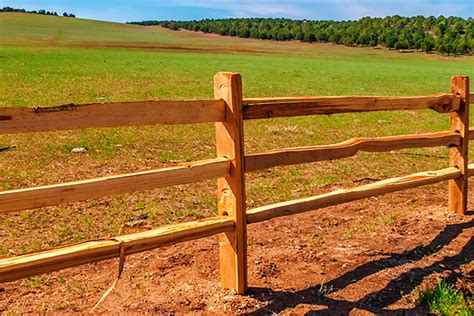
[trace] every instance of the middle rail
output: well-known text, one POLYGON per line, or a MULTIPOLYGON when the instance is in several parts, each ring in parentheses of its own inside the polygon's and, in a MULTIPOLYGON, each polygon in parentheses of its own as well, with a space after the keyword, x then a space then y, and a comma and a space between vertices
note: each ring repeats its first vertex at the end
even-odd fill
MULTIPOLYGON (((231 161, 225 157, 211 159, 186 163, 180 165, 133 173, 43 186, 5 191, 0 192, 0 213, 4 213, 39 208, 80 201, 174 185, 184 184, 228 176, 230 171, 231 161)), ((434 133, 370 138, 355 138, 336 144, 317 146, 296 147, 246 155, 245 160, 245 172, 252 172, 278 166, 298 164, 338 159, 354 156, 359 152, 384 152, 401 149, 459 145, 461 138, 459 134, 451 132, 434 133)), ((474 132, 470 132, 470 138, 474 137, 474 132)))
MULTIPOLYGON (((450 132, 440 132, 438 133, 433 133, 393 136, 370 138, 355 138, 336 144, 299 147, 274 150, 262 153, 249 154, 245 156, 245 166, 246 172, 252 172, 277 166, 290 165, 321 161, 339 159, 354 156, 360 151, 367 152, 385 152, 402 149, 444 146, 456 146, 460 144, 461 137, 458 133, 450 132)), ((474 133, 470 133, 474 136, 474 133)))
POLYGON ((169 167, 127 174, 85 180, 30 188, 5 191, 0 192, 0 213, 4 213, 29 209, 39 208, 71 202, 75 202, 108 196, 175 185, 186 184, 211 179, 228 176, 230 171, 231 161, 225 157, 205 160, 169 167))

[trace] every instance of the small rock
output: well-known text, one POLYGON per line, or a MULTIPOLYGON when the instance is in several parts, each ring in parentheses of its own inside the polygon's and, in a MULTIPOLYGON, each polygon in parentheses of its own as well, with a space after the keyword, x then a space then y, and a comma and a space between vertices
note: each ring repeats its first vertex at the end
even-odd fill
POLYGON ((89 151, 85 148, 81 147, 77 148, 73 148, 71 151, 71 153, 76 154, 82 153, 86 153, 89 151))
POLYGON ((138 214, 140 215, 135 215, 131 216, 130 221, 133 221, 144 220, 148 219, 148 214, 138 214))

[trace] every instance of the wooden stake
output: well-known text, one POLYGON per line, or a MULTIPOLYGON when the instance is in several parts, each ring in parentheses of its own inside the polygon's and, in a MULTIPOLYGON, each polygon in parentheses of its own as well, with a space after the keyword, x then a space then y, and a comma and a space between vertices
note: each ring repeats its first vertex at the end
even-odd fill
POLYGON ((465 214, 467 207, 468 179, 467 170, 468 157, 469 135, 469 78, 465 76, 456 76, 452 78, 451 85, 451 93, 462 98, 459 109, 456 111, 451 113, 451 131, 454 132, 459 133, 461 137, 461 141, 460 145, 450 148, 450 167, 456 167, 461 171, 462 175, 460 178, 449 181, 449 208, 450 210, 460 214, 465 214))
POLYGON ((221 287, 232 289, 243 295, 247 289, 246 217, 245 200, 244 160, 243 135, 242 98, 242 82, 240 74, 230 73, 218 73, 214 78, 214 90, 216 99, 223 99, 226 103, 224 122, 216 122, 216 144, 218 156, 225 156, 231 160, 230 176, 218 179, 218 212, 220 216, 229 216, 235 219, 235 231, 220 234, 220 265, 221 287))

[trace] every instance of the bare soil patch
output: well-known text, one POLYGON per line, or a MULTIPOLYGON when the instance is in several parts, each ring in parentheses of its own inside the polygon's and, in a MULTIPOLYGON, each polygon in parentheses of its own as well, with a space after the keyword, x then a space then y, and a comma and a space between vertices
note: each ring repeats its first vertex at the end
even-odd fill
MULTIPOLYGON (((259 314, 280 313, 340 314, 363 315, 390 313, 423 313, 428 311, 417 303, 417 291, 433 283, 437 277, 446 277, 469 294, 473 291, 474 217, 473 212, 463 217, 446 212, 446 196, 442 193, 444 184, 390 194, 384 196, 327 208, 295 216, 277 219, 249 226, 249 274, 250 290, 246 297, 219 288, 217 237, 189 242, 127 257, 125 271, 117 287, 98 309, 102 312, 194 312, 259 314)), ((13 311, 24 313, 43 312, 88 312, 115 278, 118 267, 118 260, 110 260, 1 285, 0 294, 0 312, 13 311)))
POLYGON ((213 46, 201 45, 190 45, 182 44, 184 45, 154 43, 138 42, 106 42, 82 41, 68 44, 67 46, 83 47, 88 48, 104 48, 127 49, 131 49, 157 51, 178 51, 187 52, 210 53, 242 53, 265 54, 276 54, 280 52, 270 49, 266 50, 261 48, 247 47, 243 47, 238 45, 226 46, 217 45, 213 46))

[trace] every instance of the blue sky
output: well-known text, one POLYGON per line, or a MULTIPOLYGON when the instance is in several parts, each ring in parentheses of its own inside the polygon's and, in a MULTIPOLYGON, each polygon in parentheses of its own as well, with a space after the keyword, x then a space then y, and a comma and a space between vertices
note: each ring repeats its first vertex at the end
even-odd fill
POLYGON ((428 15, 460 16, 465 18, 474 16, 474 0, 293 0, 210 0, 206 1, 192 0, 95 0, 23 0, 16 1, 0 0, 0 6, 8 6, 29 9, 43 9, 60 13, 66 11, 74 13, 79 17, 120 22, 143 20, 168 20, 172 19, 181 20, 208 18, 243 17, 283 17, 299 19, 328 19, 341 20, 356 19, 366 16, 381 17, 398 14, 403 16, 428 15))

